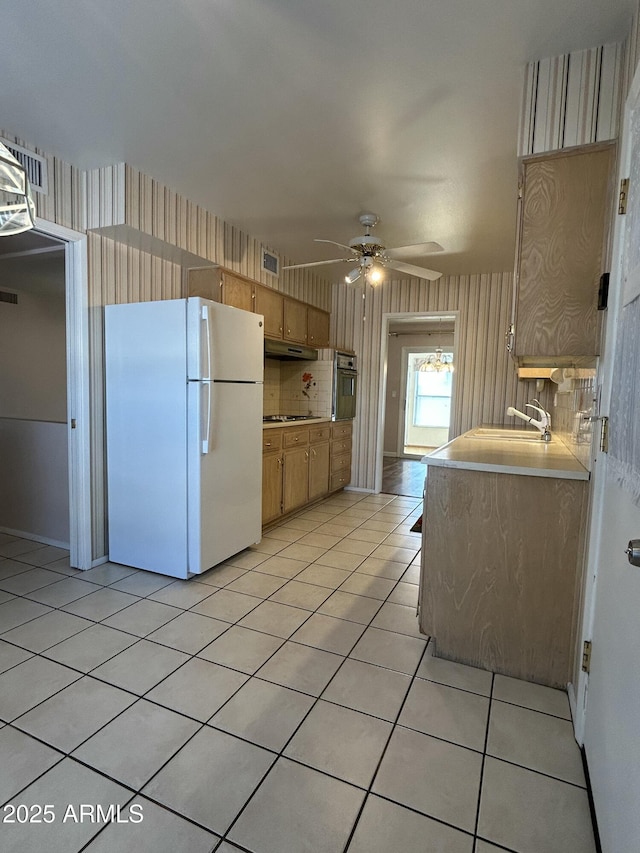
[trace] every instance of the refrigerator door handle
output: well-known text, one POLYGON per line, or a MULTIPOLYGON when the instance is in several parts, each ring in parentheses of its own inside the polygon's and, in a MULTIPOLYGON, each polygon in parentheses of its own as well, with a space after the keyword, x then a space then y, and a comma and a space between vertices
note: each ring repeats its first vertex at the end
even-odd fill
MULTIPOLYGON (((206 350, 206 365, 203 370, 201 367, 201 378, 204 380, 209 380, 212 378, 211 363, 211 355, 212 351, 211 346, 211 323, 209 311, 209 307, 203 304, 201 317, 203 326, 203 344, 206 350)), ((201 359, 203 354, 201 351, 201 359)))
POLYGON ((203 425, 201 447, 201 452, 203 456, 209 453, 212 412, 212 390, 211 383, 204 380, 201 384, 201 411, 205 421, 203 425), (206 391, 206 406, 203 399, 206 391))

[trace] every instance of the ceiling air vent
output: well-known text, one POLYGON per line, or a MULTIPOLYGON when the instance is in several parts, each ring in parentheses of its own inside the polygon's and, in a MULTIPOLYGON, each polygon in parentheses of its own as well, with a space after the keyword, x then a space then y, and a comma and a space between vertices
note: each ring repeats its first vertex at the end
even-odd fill
POLYGON ((0 291, 0 302, 15 304, 19 303, 18 302, 18 297, 17 293, 8 292, 4 291, 0 291))
POLYGON ((264 249, 262 251, 262 269, 270 275, 277 276, 279 275, 279 257, 276 255, 264 249))
POLYGON ((47 164, 46 160, 41 156, 30 151, 6 139, 0 138, 0 142, 6 147, 21 164, 25 169, 32 191, 46 195, 48 191, 47 164))

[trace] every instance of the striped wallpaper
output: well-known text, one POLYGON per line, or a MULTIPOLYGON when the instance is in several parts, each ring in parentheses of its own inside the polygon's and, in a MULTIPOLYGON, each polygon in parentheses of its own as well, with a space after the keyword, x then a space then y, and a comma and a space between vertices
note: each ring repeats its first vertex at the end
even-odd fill
POLYGON ((624 61, 624 45, 614 43, 530 63, 526 69, 518 139, 518 157, 617 138, 621 102, 624 61))
MULTIPOLYGON (((512 273, 497 273, 485 275, 449 276, 434 282, 411 280, 388 282, 377 288, 368 287, 364 301, 362 285, 334 285, 332 315, 336 339, 359 355, 359 383, 358 414, 354 424, 352 486, 364 489, 375 489, 376 457, 378 439, 381 386, 382 336, 384 315, 400 313, 458 312, 453 433, 457 435, 481 423, 512 423, 505 415, 507 406, 513 405, 520 409, 535 395, 535 382, 519 382, 505 346, 505 333, 510 320, 512 289, 512 273)), ((551 408, 551 391, 547 390, 539 397, 546 407, 551 408)))

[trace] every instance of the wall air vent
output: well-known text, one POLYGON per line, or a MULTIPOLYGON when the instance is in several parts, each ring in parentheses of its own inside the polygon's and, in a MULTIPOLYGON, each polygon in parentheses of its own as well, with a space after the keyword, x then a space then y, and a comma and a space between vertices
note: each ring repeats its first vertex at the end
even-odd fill
POLYGON ((28 150, 4 138, 0 138, 0 142, 6 147, 21 164, 25 169, 32 191, 46 195, 48 191, 47 162, 43 157, 28 150))
POLYGON ((15 304, 19 303, 18 302, 18 297, 17 293, 8 292, 4 291, 0 291, 0 302, 15 304))
POLYGON ((262 269, 270 275, 277 276, 279 275, 279 257, 276 255, 264 249, 262 251, 262 269))

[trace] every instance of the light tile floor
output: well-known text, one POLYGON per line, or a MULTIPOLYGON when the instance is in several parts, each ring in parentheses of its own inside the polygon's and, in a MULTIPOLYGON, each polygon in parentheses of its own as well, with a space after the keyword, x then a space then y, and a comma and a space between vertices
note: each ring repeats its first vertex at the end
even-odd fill
POLYGON ((3 805, 0 851, 207 853, 297 853, 436 853, 591 853, 595 851, 585 779, 564 693, 434 658, 415 620, 420 538, 409 529, 422 510, 416 498, 340 493, 269 531, 258 545, 188 583, 108 563, 85 573, 71 569, 64 550, 0 534, 0 800, 3 805))

